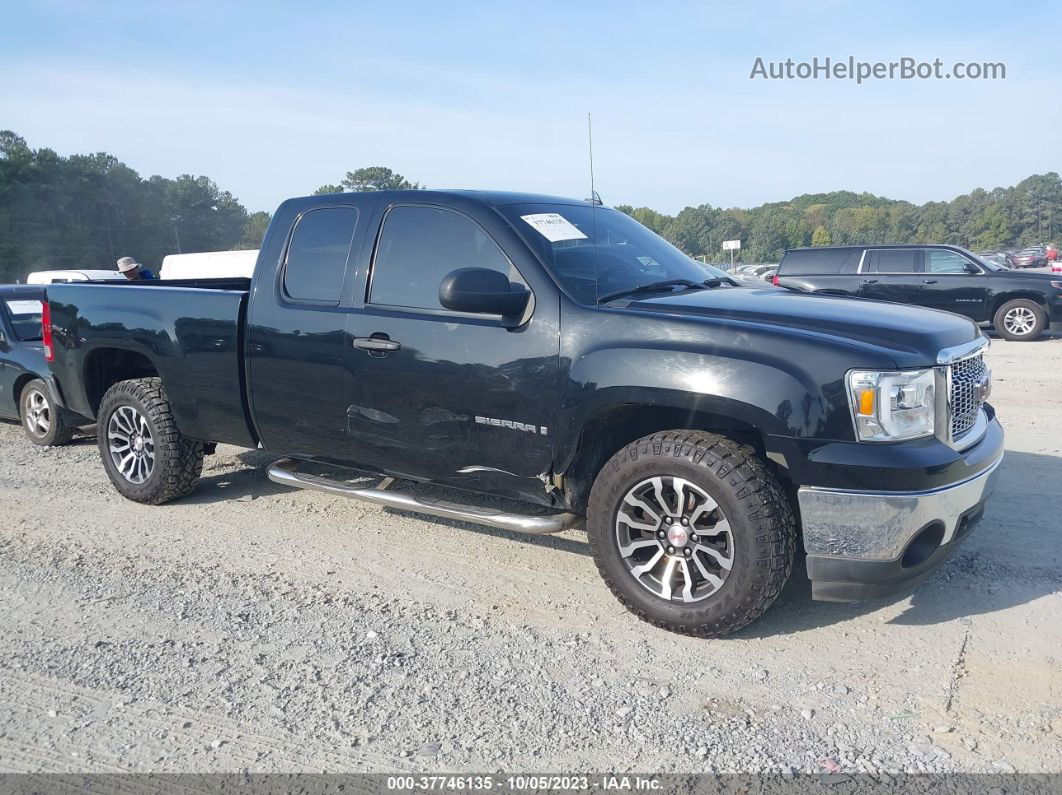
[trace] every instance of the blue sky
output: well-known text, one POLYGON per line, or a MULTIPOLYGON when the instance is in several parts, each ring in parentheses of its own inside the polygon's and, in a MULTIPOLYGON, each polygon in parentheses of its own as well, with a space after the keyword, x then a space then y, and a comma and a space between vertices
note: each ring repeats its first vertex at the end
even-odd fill
POLYGON ((0 32, 0 125, 62 153, 106 150, 146 175, 208 174, 252 209, 270 209, 286 196, 304 194, 358 166, 386 165, 431 187, 505 188, 587 196, 586 112, 593 112, 596 186, 608 204, 631 203, 674 212, 686 205, 749 206, 811 192, 850 188, 920 202, 1015 182, 1030 174, 1062 170, 1062 111, 1057 90, 1062 62, 1062 4, 1045 2, 833 2, 829 0, 765 3, 589 2, 391 3, 77 2, 6 0, 0 32), (851 56, 859 60, 1002 61, 1008 78, 997 81, 750 81, 753 61, 851 56))

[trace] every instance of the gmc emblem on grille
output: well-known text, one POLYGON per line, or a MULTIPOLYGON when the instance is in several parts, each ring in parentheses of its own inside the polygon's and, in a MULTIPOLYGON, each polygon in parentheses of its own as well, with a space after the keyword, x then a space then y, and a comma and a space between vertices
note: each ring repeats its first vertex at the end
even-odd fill
POLYGON ((982 378, 977 381, 973 386, 974 396, 978 403, 984 403, 990 396, 992 387, 991 380, 991 371, 986 370, 982 378))

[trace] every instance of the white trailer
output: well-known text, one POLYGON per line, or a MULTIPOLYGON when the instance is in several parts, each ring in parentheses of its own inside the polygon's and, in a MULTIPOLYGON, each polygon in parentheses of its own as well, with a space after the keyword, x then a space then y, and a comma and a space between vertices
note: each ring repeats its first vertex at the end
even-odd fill
POLYGON ((259 250, 238 250, 173 254, 164 256, 159 275, 162 280, 172 279, 252 277, 259 250))
POLYGON ((89 270, 80 269, 76 270, 55 270, 31 272, 27 277, 26 284, 43 284, 87 281, 116 280, 125 278, 116 270, 89 270))

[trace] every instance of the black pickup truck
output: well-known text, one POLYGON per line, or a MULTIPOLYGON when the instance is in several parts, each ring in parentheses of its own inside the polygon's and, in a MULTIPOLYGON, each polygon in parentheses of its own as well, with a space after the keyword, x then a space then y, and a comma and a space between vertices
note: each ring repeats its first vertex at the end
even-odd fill
POLYGON ((955 246, 908 244, 900 245, 822 247, 792 249, 785 253, 774 279, 774 285, 807 292, 849 296, 911 304, 961 314, 979 323, 991 323, 1000 336, 1008 340, 1029 341, 1037 338, 1053 323, 1062 323, 1062 276, 1045 273, 1028 273, 1009 269, 955 246))
POLYGON ((662 628, 710 636, 726 634, 754 620, 773 602, 791 572, 797 543, 802 541, 815 598, 845 601, 887 595, 918 583, 949 555, 983 510, 1003 454, 1003 433, 986 398, 991 378, 982 356, 988 341, 972 322, 952 314, 890 304, 745 288, 713 275, 621 212, 581 201, 511 193, 416 191, 338 194, 288 200, 278 209, 263 242, 252 280, 49 285, 44 338, 64 401, 97 421, 102 462, 117 491, 133 500, 159 504, 190 493, 215 443, 264 448, 284 457, 267 470, 273 481, 423 513, 530 533, 552 533, 585 525, 596 564, 611 590, 632 612, 662 628), (394 480, 421 481, 519 500, 527 510, 476 508, 455 502, 428 502, 394 486, 394 480), (300 471, 298 461, 381 473, 376 488, 300 471))

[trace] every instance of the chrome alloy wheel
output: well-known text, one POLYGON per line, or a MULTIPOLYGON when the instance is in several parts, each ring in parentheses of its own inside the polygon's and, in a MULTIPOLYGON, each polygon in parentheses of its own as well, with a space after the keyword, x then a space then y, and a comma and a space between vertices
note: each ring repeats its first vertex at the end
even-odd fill
POLYGON ((51 429, 51 418, 47 399, 38 389, 30 389, 24 398, 25 412, 24 420, 27 430, 35 437, 45 437, 51 429))
POLYGON ((698 602, 717 592, 729 575, 734 563, 735 548, 732 528, 716 501, 702 489, 685 479, 671 476, 656 476, 641 481, 626 493, 616 515, 615 536, 620 554, 630 573, 642 586, 661 599, 686 603, 698 602))
POLYGON ((1019 306, 1013 308, 1006 312, 1003 319, 1003 325, 1008 332, 1016 336, 1023 336, 1032 332, 1036 325, 1037 320, 1036 316, 1032 310, 1026 307, 1019 306))
POLYGON ((143 483, 153 473, 155 462, 155 445, 146 418, 131 406, 121 406, 112 413, 107 426, 108 449, 115 467, 125 480, 135 484, 143 483))

